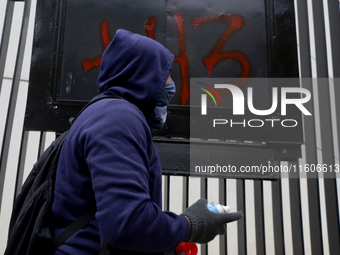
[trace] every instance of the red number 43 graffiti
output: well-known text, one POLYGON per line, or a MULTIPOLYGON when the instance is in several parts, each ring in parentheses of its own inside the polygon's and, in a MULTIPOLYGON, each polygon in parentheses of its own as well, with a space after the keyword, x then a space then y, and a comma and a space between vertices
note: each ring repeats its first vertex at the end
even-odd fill
MULTIPOLYGON (((243 18, 238 15, 223 15, 215 15, 203 18, 195 19, 192 20, 192 25, 196 28, 206 23, 219 22, 228 22, 230 24, 226 30, 219 39, 216 44, 206 57, 202 59, 208 70, 208 75, 210 75, 214 66, 220 61, 224 59, 232 59, 238 61, 242 67, 242 71, 238 78, 245 78, 249 76, 250 67, 248 59, 241 53, 236 51, 226 51, 224 52, 221 50, 230 36, 243 26, 243 18)), ((181 73, 182 83, 180 95, 183 106, 188 100, 190 95, 189 84, 189 62, 187 54, 187 50, 185 40, 185 35, 183 18, 181 14, 175 12, 174 19, 176 20, 177 24, 179 47, 179 55, 175 56, 174 62, 179 62, 181 69, 181 73)), ((109 34, 108 23, 106 20, 101 23, 101 29, 102 47, 104 51, 112 39, 109 34)), ((155 39, 155 26, 157 21, 155 17, 150 17, 148 21, 145 24, 145 29, 148 37, 154 39, 155 39)), ((86 72, 94 67, 99 66, 101 61, 102 56, 101 55, 93 59, 84 59, 82 63, 85 71, 86 72)))

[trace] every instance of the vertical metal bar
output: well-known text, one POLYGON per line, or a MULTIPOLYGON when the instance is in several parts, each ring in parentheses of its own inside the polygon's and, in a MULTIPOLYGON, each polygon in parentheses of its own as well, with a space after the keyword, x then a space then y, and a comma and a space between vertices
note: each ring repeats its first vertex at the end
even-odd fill
POLYGON ((307 0, 300 1, 298 0, 296 2, 296 7, 298 16, 299 44, 303 46, 301 47, 300 48, 300 68, 301 78, 312 78, 311 61, 309 33, 308 16, 307 0))
MULTIPOLYGON (((320 204, 318 174, 316 173, 308 173, 307 176, 308 201, 309 211, 309 222, 311 246, 311 254, 316 255, 323 254, 323 246, 321 224, 320 204)), ((312 81, 310 78, 312 77, 311 61, 310 46, 310 39, 308 19, 308 12, 307 1, 296 1, 297 6, 299 33, 299 44, 304 47, 300 47, 300 70, 302 81, 301 87, 305 88, 313 94, 312 81)), ((316 132, 314 118, 304 116, 304 135, 306 158, 306 163, 316 165, 317 161, 316 137, 315 136, 316 132)), ((311 99, 305 106, 312 111, 312 115, 315 116, 313 101, 311 99)), ((337 12, 339 14, 338 9, 337 12)))
MULTIPOLYGON (((340 98, 340 60, 340 53, 339 49, 340 41, 340 22, 339 5, 338 1, 332 0, 328 0, 329 25, 330 29, 331 52, 332 58, 333 73, 334 81, 334 98, 340 98)), ((339 140, 340 138, 340 104, 339 100, 335 100, 336 116, 337 130, 337 134, 339 140)), ((340 151, 340 141, 338 145, 340 151)))
MULTIPOLYGON (((327 79, 318 79, 319 112, 320 118, 322 157, 322 163, 328 166, 334 166, 334 153, 332 131, 332 123, 330 101, 330 93, 328 81, 327 79)), ((340 242, 339 209, 338 205, 335 173, 328 172, 324 173, 325 195, 328 235, 329 250, 330 254, 340 254, 340 242)), ((313 6, 315 48, 315 52, 317 72, 317 78, 328 78, 328 67, 325 32, 324 13, 323 4, 322 0, 312 0, 313 6)), ((336 8, 339 12, 339 7, 336 8)), ((334 21, 339 23, 339 20, 334 21)))
POLYGON ((308 177, 307 184, 308 193, 309 215, 309 226, 310 230, 311 248, 312 254, 323 254, 323 242, 322 238, 321 219, 320 209, 319 188, 319 184, 318 179, 312 178, 314 179, 312 179, 308 177))
POLYGON ((188 207, 189 199, 189 178, 190 177, 186 176, 184 177, 183 178, 183 211, 188 207))
MULTIPOLYGON (((284 239, 283 226, 283 221, 282 200, 282 194, 281 181, 279 178, 277 181, 273 181, 272 184, 272 196, 273 218, 274 237, 275 251, 275 255, 284 255, 285 253, 284 239)), ((276 161, 275 160, 274 165, 280 165, 280 161, 276 161)))
POLYGON ((325 26, 324 20, 323 5, 322 0, 310 0, 312 1, 313 9, 314 33, 315 45, 316 57, 317 73, 317 77, 320 78, 324 78, 328 77, 327 51, 326 49, 325 26))
POLYGON ((170 176, 166 175, 164 177, 164 202, 163 200, 164 206, 164 211, 168 211, 170 207, 170 176))
POLYGON ((334 78, 340 78, 340 52, 338 48, 340 44, 340 21, 339 6, 339 2, 337 1, 332 0, 328 0, 328 6, 329 20, 331 47, 333 69, 333 71, 334 78))
MULTIPOLYGON (((328 4, 330 33, 332 60, 333 69, 334 85, 334 98, 336 99, 340 98, 340 67, 339 69, 340 63, 340 52, 337 45, 340 45, 340 17, 338 7, 339 9, 339 3, 336 1, 332 1, 328 0, 328 4)), ((338 151, 340 151, 340 104, 339 100, 335 100, 336 120, 337 127, 338 147, 338 151)), ((330 184, 330 188, 326 190, 332 192, 336 191, 336 184, 334 179, 334 182, 330 184), (335 191, 331 191, 332 188, 335 191)), ((340 196, 336 202, 333 197, 334 205, 337 204, 334 202, 340 203, 340 196)), ((329 185, 329 182, 333 180, 326 180, 325 185, 329 185)), ((337 215, 339 219, 340 217, 339 212, 337 209, 337 215)), ((337 234, 334 238, 339 238, 339 232, 337 234)), ((331 216, 333 218, 335 217, 335 213, 331 216)), ((333 240, 336 242, 336 239, 333 240)), ((337 188, 340 189, 340 187, 337 188)))
POLYGON ((336 179, 334 178, 325 178, 324 181, 325 196, 326 204, 327 225, 328 231, 328 238, 329 248, 330 254, 340 254, 340 240, 339 217, 338 202, 337 198, 336 179))
MULTIPOLYGON (((201 193, 200 191, 201 198, 203 198, 207 199, 207 178, 205 178, 201 177, 201 193)), ((206 244, 202 244, 201 247, 201 255, 207 255, 208 253, 208 245, 206 244)))
POLYGON ((14 202, 21 189, 21 187, 23 183, 23 179, 24 169, 27 152, 28 138, 29 132, 23 130, 23 133, 21 137, 22 138, 21 141, 19 159, 17 173, 16 179, 15 190, 14 202))
MULTIPOLYGON (((302 223, 301 199, 299 172, 289 172, 289 185, 290 197, 291 217, 291 221, 293 249, 293 254, 299 254, 304 255, 304 243, 302 223)), ((297 160, 295 161, 289 161, 288 164, 292 165, 292 169, 297 166, 297 160)))
POLYGON ((201 198, 203 198, 207 199, 207 178, 201 177, 201 187, 200 194, 201 198))
MULTIPOLYGON (((334 84, 334 98, 338 99, 340 96, 340 53, 338 47, 340 44, 340 24, 339 5, 338 1, 334 1, 328 0, 328 8, 329 18, 330 34, 332 61, 333 70, 334 84)), ((336 120, 337 127, 338 147, 339 152, 340 150, 340 104, 339 100, 335 100, 336 120)), ((331 180, 325 180, 325 185, 331 185, 327 192, 336 192, 336 183, 331 180), (334 183, 327 183, 332 182, 334 183)), ((339 243, 339 239, 337 241, 336 238, 339 238, 339 234, 337 234, 338 236, 331 237, 334 241, 339 243)), ((335 199, 333 198, 334 207, 336 206, 335 199)), ((339 212, 337 209, 338 218, 340 218, 339 212)), ((333 219, 335 216, 335 212, 334 215, 330 215, 333 219)), ((340 198, 338 197, 337 203, 339 203, 340 198)), ((337 188, 340 189, 340 187, 337 188)))
MULTIPOLYGON (((324 187, 325 191, 326 213, 327 217, 328 237, 330 254, 340 254, 340 236, 339 215, 338 202, 337 198, 336 177, 334 172, 325 172, 324 175, 324 187)), ((334 157, 333 141, 332 132, 332 128, 330 112, 329 97, 329 88, 325 83, 322 89, 320 86, 320 78, 319 80, 318 93, 320 102, 325 102, 319 104, 320 114, 321 132, 322 154, 323 164, 334 167, 335 162, 334 157)), ((322 84, 323 82, 326 80, 322 80, 322 84)))
MULTIPOLYGON (((309 224, 310 230, 311 248, 312 254, 318 255, 319 254, 323 254, 323 243, 322 236, 321 219, 320 206, 319 187, 318 174, 316 171, 315 173, 309 172, 307 175, 308 205, 309 205, 309 224)), ((306 163, 310 165, 317 165, 317 158, 316 133, 314 118, 304 116, 304 123, 305 143, 306 159, 306 163)), ((307 89, 313 94, 312 82, 311 79, 304 79, 301 86, 307 89)), ((314 108, 312 100, 305 105, 312 110, 313 117, 315 114, 314 108)))
POLYGON ((14 10, 14 1, 8 0, 7 3, 6 11, 5 16, 3 28, 0 49, 0 91, 1 91, 4 73, 7 56, 10 34, 12 23, 13 14, 14 10))
POLYGON ((16 102, 18 97, 19 86, 23 60, 26 43, 26 39, 27 35, 29 18, 31 4, 31 0, 26 0, 23 13, 23 18, 17 55, 14 74, 11 91, 8 111, 7 115, 3 141, 1 153, 0 178, 0 198, 2 201, 3 185, 5 177, 5 173, 7 165, 9 148, 11 137, 15 111, 16 102))
POLYGON ((265 247, 265 241, 264 220, 264 213, 263 192, 263 181, 259 180, 254 180, 254 189, 255 209, 255 220, 256 240, 256 246, 257 254, 262 255, 266 254, 265 247))
POLYGON ((244 182, 246 182, 242 179, 236 180, 237 184, 237 210, 242 212, 245 214, 244 215, 243 219, 238 221, 238 254, 241 255, 246 255, 247 253, 246 231, 246 225, 245 204, 245 189, 244 182))
MULTIPOLYGON (((318 79, 319 112, 320 118, 322 157, 323 164, 327 164, 327 166, 334 166, 335 161, 334 158, 334 153, 332 131, 332 125, 330 101, 330 91, 328 81, 327 79, 318 79)), ((336 184, 335 173, 328 172, 324 174, 325 197, 327 221, 329 250, 331 254, 340 254, 340 237, 339 214, 336 184)), ((316 58, 317 74, 318 78, 328 78, 328 66, 326 45, 323 2, 320 0, 312 0, 313 6, 314 27, 315 35, 315 44, 316 58)))
POLYGON ((41 131, 40 134, 40 139, 38 153, 38 158, 43 154, 46 141, 46 132, 41 131))
MULTIPOLYGON (((226 179, 219 179, 219 203, 225 205, 227 205, 226 186, 226 179)), ((227 255, 227 237, 225 233, 224 235, 220 235, 219 240, 220 238, 220 255, 227 255)), ((226 226, 226 232, 227 230, 227 223, 226 226)))
MULTIPOLYGON (((309 205, 309 224, 310 230, 311 248, 312 254, 318 255, 319 254, 323 254, 323 243, 322 236, 321 219, 320 206, 319 187, 318 174, 316 171, 315 173, 309 172, 307 175, 308 205, 309 205)), ((314 118, 304 116, 304 123, 305 143, 306 159, 306 163, 310 165, 317 165, 317 159, 316 132, 314 118)), ((302 87, 308 89, 313 95, 312 83, 310 79, 302 81, 302 87)), ((315 114, 314 107, 312 101, 310 101, 305 105, 312 110, 313 117, 315 114)))

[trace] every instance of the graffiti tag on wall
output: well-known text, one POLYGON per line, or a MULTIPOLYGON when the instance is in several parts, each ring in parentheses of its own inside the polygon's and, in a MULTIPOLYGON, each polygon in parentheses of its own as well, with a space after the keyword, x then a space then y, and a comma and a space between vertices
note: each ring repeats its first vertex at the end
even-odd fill
MULTIPOLYGON (((242 71, 237 78, 246 78, 249 76, 250 66, 248 59, 245 55, 238 51, 223 51, 222 48, 227 42, 230 37, 240 29, 243 27, 243 18, 239 15, 222 14, 220 15, 214 15, 202 18, 192 20, 192 24, 196 30, 197 29, 205 24, 209 23, 220 22, 228 24, 227 28, 210 51, 208 55, 203 56, 203 62, 207 68, 208 76, 212 73, 213 67, 219 62, 223 60, 232 59, 240 63, 242 67, 242 71)), ((189 82, 190 75, 189 74, 189 67, 190 65, 187 53, 186 39, 184 25, 184 21, 182 15, 179 13, 175 13, 173 17, 177 23, 177 27, 179 50, 179 54, 175 56, 174 62, 178 62, 180 64, 181 74, 181 89, 180 94, 181 102, 184 106, 188 100, 190 95, 189 82)), ((102 44, 102 53, 106 48, 112 39, 109 33, 109 25, 108 21, 102 21, 101 24, 100 33, 102 44)), ((83 68, 86 72, 96 67, 100 66, 102 56, 101 54, 95 58, 89 59, 83 59, 82 64, 83 68)), ((154 17, 150 17, 148 21, 145 24, 146 35, 150 38, 156 40, 155 35, 155 27, 158 20, 154 17)))

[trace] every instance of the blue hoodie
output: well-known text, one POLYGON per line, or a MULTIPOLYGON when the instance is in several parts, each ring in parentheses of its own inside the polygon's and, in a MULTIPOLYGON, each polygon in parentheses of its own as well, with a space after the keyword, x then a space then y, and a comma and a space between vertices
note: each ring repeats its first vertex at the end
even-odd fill
POLYGON ((98 254, 100 249, 100 237, 114 249, 114 254, 160 254, 175 249, 179 244, 187 239, 190 230, 188 221, 184 216, 162 211, 162 178, 160 161, 147 121, 153 110, 161 93, 171 68, 174 56, 164 47, 152 39, 120 29, 103 54, 98 81, 98 87, 101 95, 116 95, 124 99, 103 99, 88 107, 78 118, 70 129, 62 149, 57 171, 55 194, 52 210, 55 218, 53 232, 55 236, 85 212, 91 209, 97 210, 95 219, 58 248, 55 254, 73 254, 89 255, 98 254))

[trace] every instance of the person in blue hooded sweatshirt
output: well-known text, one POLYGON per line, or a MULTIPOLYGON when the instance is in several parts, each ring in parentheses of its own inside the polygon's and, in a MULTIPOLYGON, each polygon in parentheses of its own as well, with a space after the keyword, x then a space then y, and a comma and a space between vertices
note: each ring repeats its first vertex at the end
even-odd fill
POLYGON ((181 215, 162 210, 162 171, 159 157, 152 139, 152 130, 162 128, 166 118, 166 109, 177 88, 169 75, 174 57, 164 46, 149 38, 124 30, 118 29, 114 38, 103 54, 98 80, 99 96, 112 95, 120 98, 105 98, 91 105, 79 116, 70 129, 63 146, 58 165, 55 189, 55 196, 52 207, 54 218, 54 226, 52 230, 54 237, 85 212, 91 210, 96 210, 95 219, 71 237, 55 251, 55 255, 89 255, 98 254, 101 248, 100 239, 109 246, 112 254, 164 254, 175 249, 181 242, 187 241, 201 243, 207 243, 217 235, 225 232, 224 224, 242 218, 242 213, 228 213, 223 215, 211 212, 207 209, 207 200, 201 199, 191 206, 181 215))

